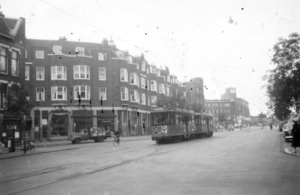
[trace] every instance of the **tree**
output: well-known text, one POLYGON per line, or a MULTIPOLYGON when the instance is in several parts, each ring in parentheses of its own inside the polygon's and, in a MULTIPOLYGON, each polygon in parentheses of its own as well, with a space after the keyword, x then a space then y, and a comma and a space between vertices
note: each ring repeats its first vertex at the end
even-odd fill
POLYGON ((227 115, 224 113, 220 113, 219 112, 218 117, 219 122, 226 122, 227 120, 227 115))
POLYGON ((173 108, 188 109, 189 107, 185 97, 183 91, 179 90, 171 90, 171 94, 170 97, 165 96, 163 95, 158 97, 157 106, 160 107, 169 107, 173 108))
POLYGON ((8 94, 5 108, 5 112, 11 114, 17 115, 21 115, 25 114, 25 115, 29 116, 32 109, 36 104, 34 103, 29 102, 30 92, 30 88, 32 87, 28 85, 24 86, 20 86, 16 84, 13 84, 11 88, 11 93, 8 94))
POLYGON ((273 56, 272 61, 276 66, 273 70, 269 71, 269 75, 267 75, 263 78, 267 81, 267 92, 269 99, 267 104, 270 109, 274 111, 274 115, 279 119, 283 119, 287 117, 290 113, 290 108, 294 107, 298 113, 300 109, 300 87, 299 83, 300 79, 300 35, 297 33, 290 34, 288 39, 280 38, 273 48, 274 52, 273 56))

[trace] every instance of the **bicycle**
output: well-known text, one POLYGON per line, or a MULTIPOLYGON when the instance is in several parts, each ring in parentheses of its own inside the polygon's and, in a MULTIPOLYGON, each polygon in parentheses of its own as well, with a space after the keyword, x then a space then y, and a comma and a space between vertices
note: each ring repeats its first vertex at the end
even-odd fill
POLYGON ((26 147, 25 149, 23 142, 24 144, 23 139, 19 146, 20 148, 20 153, 24 153, 24 148, 26 151, 30 151, 30 153, 34 153, 35 151, 35 147, 34 142, 30 141, 26 141, 26 147))
POLYGON ((120 141, 119 137, 118 137, 114 135, 113 145, 116 146, 114 145, 119 145, 120 141))

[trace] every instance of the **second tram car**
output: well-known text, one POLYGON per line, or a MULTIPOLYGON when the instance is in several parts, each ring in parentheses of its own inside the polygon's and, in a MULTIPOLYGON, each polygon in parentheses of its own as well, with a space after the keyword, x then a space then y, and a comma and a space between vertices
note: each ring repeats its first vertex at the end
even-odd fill
POLYGON ((204 136, 211 137, 213 134, 213 115, 206 113, 195 113, 194 117, 194 121, 196 128, 195 137, 198 138, 202 136, 204 136))
POLYGON ((212 124, 212 115, 204 114, 195 114, 194 111, 178 109, 166 108, 158 108, 151 111, 151 130, 152 140, 157 142, 161 142, 169 140, 186 140, 190 138, 197 138, 203 135, 212 136, 213 129, 212 124))

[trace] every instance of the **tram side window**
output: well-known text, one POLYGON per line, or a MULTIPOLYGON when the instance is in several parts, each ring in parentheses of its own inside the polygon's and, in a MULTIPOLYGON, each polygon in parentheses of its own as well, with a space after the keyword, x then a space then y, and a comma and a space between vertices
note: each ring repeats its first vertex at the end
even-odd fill
POLYGON ((184 124, 184 118, 182 114, 178 113, 176 113, 176 124, 184 124))
POLYGON ((169 124, 171 125, 175 125, 175 113, 170 112, 169 115, 169 124))

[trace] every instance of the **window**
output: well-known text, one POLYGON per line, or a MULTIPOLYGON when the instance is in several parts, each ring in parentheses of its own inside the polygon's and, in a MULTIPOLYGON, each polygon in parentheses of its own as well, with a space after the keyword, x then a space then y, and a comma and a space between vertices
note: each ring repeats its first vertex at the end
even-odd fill
POLYGON ((170 82, 171 78, 170 80, 170 75, 167 75, 167 82, 170 82))
POLYGON ((107 100, 107 98, 106 87, 100 87, 99 90, 99 97, 100 101, 102 97, 102 100, 107 100))
POLYGON ((127 56, 127 59, 130 64, 131 62, 132 64, 133 60, 132 56, 127 56))
POLYGON ((121 68, 120 71, 120 81, 127 82, 128 82, 128 74, 127 69, 121 68))
POLYGON ((138 98, 139 100, 138 96, 138 92, 135 90, 130 90, 130 101, 133 102, 138 102, 138 98))
POLYGON ((146 96, 143 92, 141 95, 141 103, 142 105, 146 105, 146 96))
POLYGON ((52 66, 51 69, 51 80, 67 80, 67 76, 65 75, 67 75, 66 71, 66 67, 62 66, 52 66))
POLYGON ((120 88, 121 92, 121 100, 128 100, 128 88, 124 87, 122 87, 120 88))
POLYGON ((106 79, 106 68, 104 67, 99 67, 99 80, 101 80, 105 81, 106 79))
POLYGON ((51 87, 51 97, 52 101, 57 100, 67 100, 67 88, 63 86, 53 86, 55 87, 51 87))
POLYGON ((148 106, 152 105, 151 104, 151 96, 148 96, 148 106))
POLYGON ((159 69, 157 69, 156 72, 157 76, 161 76, 161 73, 159 69))
POLYGON ((145 89, 146 87, 146 79, 143 77, 141 77, 141 88, 145 89))
POLYGON ((156 91, 157 93, 157 82, 154 80, 152 80, 151 83, 151 91, 156 91))
POLYGON ((138 85, 138 78, 137 73, 130 73, 130 84, 133 85, 138 85))
POLYGON ((8 73, 7 60, 8 55, 6 54, 8 54, 8 50, 5 48, 0 48, 0 72, 2 73, 6 73, 6 74, 8 73))
POLYGON ((149 68, 147 68, 147 74, 149 74, 149 68))
POLYGON ((75 49, 76 55, 83 56, 85 55, 84 50, 84 48, 82 47, 76 47, 75 49))
POLYGON ((117 51, 116 53, 119 58, 124 59, 124 53, 121 51, 117 51))
POLYGON ((37 87, 36 90, 36 101, 45 101, 45 88, 43 87, 37 87))
POLYGON ((7 90, 8 86, 7 83, 0 83, 0 108, 4 109, 3 108, 5 107, 7 94, 7 90))
POLYGON ((151 104, 152 106, 156 106, 157 98, 156 96, 151 96, 151 104))
POLYGON ((27 60, 27 49, 25 49, 25 57, 27 60))
POLYGON ((170 88, 166 86, 166 95, 169 96, 170 96, 170 88))
POLYGON ((45 72, 44 67, 36 67, 36 80, 45 80, 45 72))
POLYGON ((146 64, 144 60, 142 63, 142 71, 144 71, 145 73, 146 69, 146 64))
POLYGON ((199 88, 196 88, 196 93, 199 93, 199 88))
POLYGON ((106 59, 106 55, 102 53, 98 53, 98 60, 101 61, 105 61, 106 59))
POLYGON ((56 45, 54 45, 53 48, 53 53, 56 54, 62 54, 62 46, 56 45))
POLYGON ((165 85, 161 83, 159 85, 159 93, 161 94, 165 94, 165 85))
POLYGON ((42 50, 36 50, 35 53, 36 59, 44 59, 44 51, 42 50))
POLYGON ((74 100, 78 100, 80 96, 81 101, 82 100, 89 100, 90 98, 90 86, 80 85, 78 86, 74 86, 74 100))
POLYGON ((29 80, 30 78, 30 67, 29 66, 25 66, 25 80, 29 80))
POLYGON ((75 65, 73 66, 74 74, 74 79, 88 79, 89 81, 90 77, 90 67, 86 65, 75 65))
POLYGON ((147 82, 146 89, 150 90, 150 81, 148 79, 147 82))
POLYGON ((18 76, 19 74, 19 53, 16 51, 12 51, 11 62, 11 72, 13 76, 18 76))

